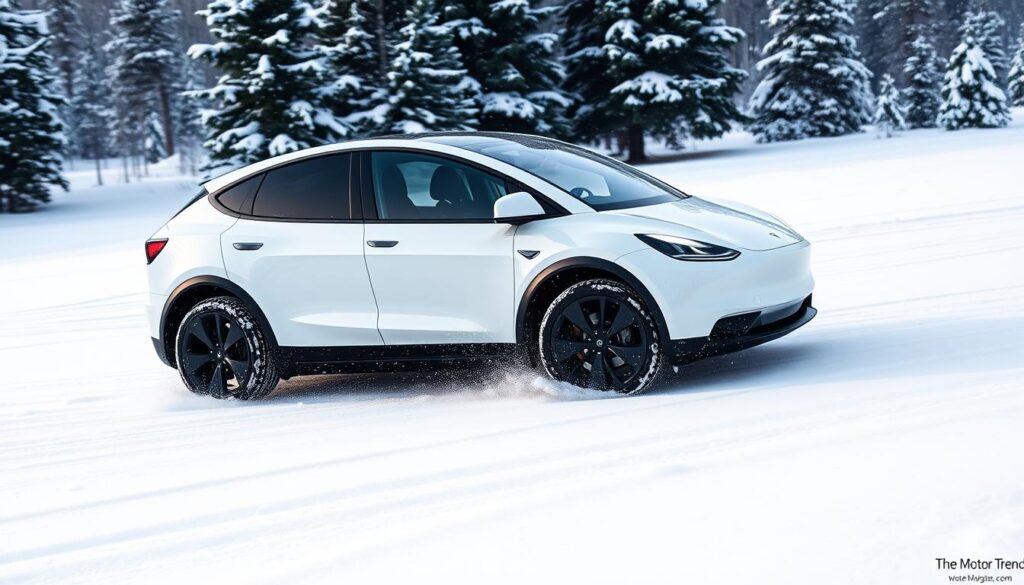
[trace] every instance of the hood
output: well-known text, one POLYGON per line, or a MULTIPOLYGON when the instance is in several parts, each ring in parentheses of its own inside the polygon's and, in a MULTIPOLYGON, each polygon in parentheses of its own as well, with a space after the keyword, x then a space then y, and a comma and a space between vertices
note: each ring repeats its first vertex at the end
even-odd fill
POLYGON ((692 196, 686 199, 675 202, 625 209, 607 212, 646 218, 671 223, 707 234, 711 243, 719 243, 749 250, 768 250, 793 244, 802 241, 801 236, 780 221, 767 214, 745 206, 729 207, 692 196))

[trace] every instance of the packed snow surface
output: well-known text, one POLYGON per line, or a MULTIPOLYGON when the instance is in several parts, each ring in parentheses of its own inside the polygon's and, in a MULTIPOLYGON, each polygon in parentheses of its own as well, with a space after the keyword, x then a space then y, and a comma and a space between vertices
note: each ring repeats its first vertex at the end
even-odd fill
POLYGON ((89 167, 71 173, 73 190, 37 214, 0 217, 0 583, 419 583, 944 583, 935 557, 1020 558, 1024 539, 1024 110, 1011 126, 1000 130, 919 130, 881 141, 871 133, 764 146, 739 133, 646 169, 691 193, 754 204, 786 219, 813 242, 819 317, 798 332, 768 345, 686 367, 643 395, 622 399, 546 381, 538 371, 475 369, 437 374, 316 377, 286 381, 267 401, 248 403, 193 397, 153 353, 143 315, 145 283, 143 241, 196 190, 195 181, 158 167, 145 182, 96 187, 89 167))

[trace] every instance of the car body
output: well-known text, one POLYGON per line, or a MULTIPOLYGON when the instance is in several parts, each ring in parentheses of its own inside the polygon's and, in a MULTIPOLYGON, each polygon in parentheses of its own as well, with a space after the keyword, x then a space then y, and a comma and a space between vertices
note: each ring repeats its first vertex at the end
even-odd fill
MULTIPOLYGON (((559 295, 578 282, 601 280, 623 284, 624 295, 614 306, 640 306, 653 324, 646 341, 656 341, 657 362, 678 364, 762 343, 796 329, 814 317, 809 243, 778 218, 742 205, 717 203, 690 196, 616 160, 556 140, 505 133, 439 133, 352 141, 290 153, 234 170, 205 183, 199 196, 156 232, 147 244, 149 288, 148 314, 154 345, 163 362, 180 368, 177 343, 184 315, 200 301, 216 297, 236 298, 265 337, 279 376, 409 368, 473 359, 502 359, 519 354, 534 362, 544 357, 537 339, 545 313, 559 295)), ((579 356, 601 351, 593 345, 579 356)), ((591 334, 579 338, 598 344, 591 334)))

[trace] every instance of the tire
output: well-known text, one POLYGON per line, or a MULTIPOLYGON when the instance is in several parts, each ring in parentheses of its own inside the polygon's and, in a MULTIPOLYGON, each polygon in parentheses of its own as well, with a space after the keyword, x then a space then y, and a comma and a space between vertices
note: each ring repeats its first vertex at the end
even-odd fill
POLYGON ((176 363, 184 384, 194 393, 221 399, 230 398, 253 400, 266 397, 279 382, 276 353, 253 315, 242 302, 232 297, 214 297, 200 302, 187 312, 182 320, 176 336, 176 363))
POLYGON ((561 293, 548 308, 541 322, 539 337, 540 360, 545 370, 552 378, 582 387, 631 394, 639 393, 648 387, 659 375, 663 359, 656 321, 637 293, 620 282, 604 279, 593 279, 574 284, 561 293))

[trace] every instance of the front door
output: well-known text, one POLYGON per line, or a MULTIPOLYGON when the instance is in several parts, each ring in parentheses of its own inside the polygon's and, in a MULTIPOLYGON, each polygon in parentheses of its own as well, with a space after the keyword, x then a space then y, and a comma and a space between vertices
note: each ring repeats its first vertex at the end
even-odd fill
POLYGON ((220 236, 228 277, 249 293, 267 316, 280 345, 312 347, 381 345, 382 341, 377 328, 377 312, 363 255, 364 227, 350 196, 351 155, 346 153, 308 159, 267 171, 250 206, 248 202, 239 221, 220 236))
POLYGON ((513 242, 516 226, 493 223, 493 202, 508 192, 504 179, 446 158, 411 151, 375 151, 363 154, 363 189, 372 192, 372 197, 364 195, 364 207, 369 207, 365 229, 365 257, 379 312, 378 329, 387 345, 490 343, 514 343, 514 285, 513 242))

